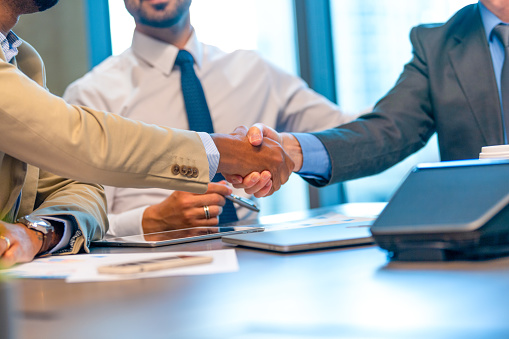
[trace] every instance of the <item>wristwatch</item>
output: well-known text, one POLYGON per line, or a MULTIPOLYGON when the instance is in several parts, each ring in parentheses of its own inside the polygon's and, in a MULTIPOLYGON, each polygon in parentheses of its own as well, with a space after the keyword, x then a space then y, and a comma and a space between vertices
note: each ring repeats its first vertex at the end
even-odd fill
POLYGON ((41 233, 43 237, 43 243, 38 255, 45 254, 48 252, 55 236, 55 231, 53 226, 47 221, 39 217, 27 215, 18 219, 17 222, 24 224, 27 228, 32 229, 41 233))

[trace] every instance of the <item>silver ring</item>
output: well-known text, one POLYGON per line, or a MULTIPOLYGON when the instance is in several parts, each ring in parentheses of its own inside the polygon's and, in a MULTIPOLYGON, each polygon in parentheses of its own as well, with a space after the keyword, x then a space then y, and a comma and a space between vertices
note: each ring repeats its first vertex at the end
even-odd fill
POLYGON ((0 239, 2 239, 6 242, 7 246, 6 251, 11 247, 11 244, 10 239, 2 235, 0 235, 0 239))
POLYGON ((205 217, 206 219, 210 219, 210 213, 209 206, 206 205, 204 206, 203 207, 205 213, 205 217))

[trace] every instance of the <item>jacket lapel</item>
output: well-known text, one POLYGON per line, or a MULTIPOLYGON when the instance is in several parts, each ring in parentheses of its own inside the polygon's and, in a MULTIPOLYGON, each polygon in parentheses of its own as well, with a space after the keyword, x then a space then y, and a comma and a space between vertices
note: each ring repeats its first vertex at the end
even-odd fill
POLYGON ((474 5, 469 8, 469 10, 455 31, 454 38, 458 44, 451 48, 449 52, 449 57, 461 87, 463 90, 482 135, 485 140, 486 145, 503 144, 503 128, 500 103, 496 81, 490 52, 478 6, 474 5))

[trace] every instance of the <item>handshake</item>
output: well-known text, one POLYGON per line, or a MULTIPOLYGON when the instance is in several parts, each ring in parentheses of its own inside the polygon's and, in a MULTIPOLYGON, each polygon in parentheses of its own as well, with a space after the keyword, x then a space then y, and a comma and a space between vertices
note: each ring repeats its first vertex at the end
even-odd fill
POLYGON ((257 198, 271 195, 287 182, 290 175, 293 171, 298 171, 302 166, 302 154, 300 144, 294 136, 288 133, 278 133, 273 129, 262 124, 255 124, 249 130, 243 126, 239 127, 231 134, 211 134, 220 154, 220 162, 217 170, 236 188, 242 188, 249 194, 254 194, 257 198))

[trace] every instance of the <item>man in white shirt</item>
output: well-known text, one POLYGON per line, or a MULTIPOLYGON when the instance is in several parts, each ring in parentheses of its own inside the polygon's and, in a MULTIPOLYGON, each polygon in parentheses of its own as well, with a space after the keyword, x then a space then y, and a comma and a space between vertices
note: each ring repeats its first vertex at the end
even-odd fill
MULTIPOLYGON (((200 43, 190 23, 189 7, 192 0, 170 0, 154 2, 138 0, 125 0, 126 7, 136 21, 136 27, 131 48, 120 55, 109 58, 86 75, 69 86, 63 97, 70 102, 112 112, 136 120, 183 129, 190 129, 181 87, 181 69, 174 64, 180 49, 188 51, 194 59, 194 68, 203 88, 215 131, 219 133, 230 131, 240 125, 250 125, 261 122, 280 131, 307 132, 322 130, 350 121, 354 118, 341 112, 338 107, 308 88, 302 80, 280 70, 264 60, 254 51, 223 52, 216 47, 200 43)), ((203 195, 157 189, 135 189, 106 187, 110 225, 110 234, 116 236, 151 232, 184 227, 216 225, 225 203, 224 197, 232 190, 224 183, 210 183, 207 193, 203 195)), ((239 207, 239 217, 245 217, 248 211, 239 207)))

